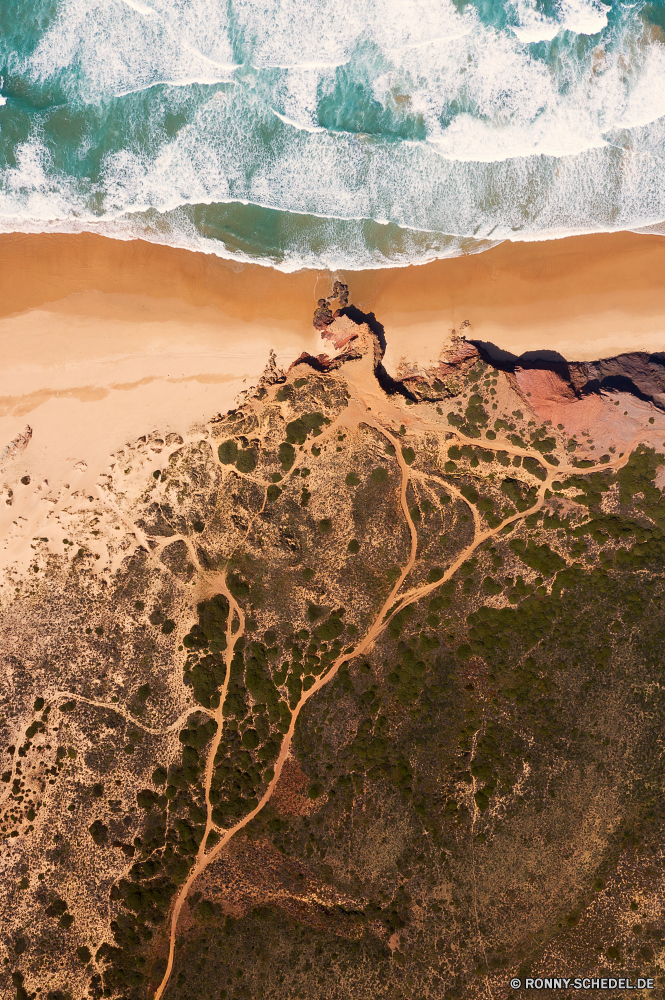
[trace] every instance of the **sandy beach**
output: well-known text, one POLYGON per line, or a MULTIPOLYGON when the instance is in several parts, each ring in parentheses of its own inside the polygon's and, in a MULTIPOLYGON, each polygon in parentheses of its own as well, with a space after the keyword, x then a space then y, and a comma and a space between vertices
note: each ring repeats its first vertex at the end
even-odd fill
MULTIPOLYGON (((317 298, 329 293, 333 275, 309 270, 288 275, 257 265, 237 265, 214 257, 137 241, 122 242, 94 235, 12 235, 0 237, 0 451, 30 426, 32 432, 29 447, 0 464, 6 482, 28 475, 52 487, 78 476, 79 491, 88 490, 119 447, 149 432, 190 434, 261 376, 271 347, 285 366, 303 351, 321 352, 321 341, 310 323, 317 298)), ((536 243, 504 243, 484 253, 400 269, 344 273, 354 303, 384 324, 387 341, 386 367, 393 372, 403 358, 421 364, 436 359, 454 329, 515 354, 556 352, 570 360, 591 360, 631 350, 660 351, 665 344, 665 237, 623 233, 536 243)))

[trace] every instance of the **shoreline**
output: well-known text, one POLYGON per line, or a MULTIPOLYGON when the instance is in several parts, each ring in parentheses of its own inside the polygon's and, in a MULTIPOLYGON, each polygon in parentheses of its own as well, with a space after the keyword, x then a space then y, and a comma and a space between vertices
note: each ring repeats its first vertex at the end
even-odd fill
POLYGON ((317 355, 326 349, 311 321, 318 297, 329 295, 335 276, 349 281, 351 302, 383 325, 388 346, 383 364, 393 376, 404 359, 416 369, 436 361, 456 330, 469 339, 516 355, 559 356, 571 361, 589 361, 633 351, 659 352, 665 347, 665 236, 621 233, 565 238, 549 242, 503 243, 482 253, 400 268, 332 275, 323 271, 281 272, 258 265, 239 265, 214 256, 138 241, 124 242, 97 235, 2 235, 0 243, 0 452, 29 426, 33 434, 25 451, 0 465, 1 478, 29 475, 53 483, 68 481, 71 468, 85 464, 90 487, 109 463, 110 456, 127 442, 154 431, 187 434, 233 404, 235 397, 258 380, 273 348, 279 365, 287 366, 304 351, 317 355))
POLYGON ((241 331, 248 342, 265 333, 277 349, 311 341, 311 321, 317 298, 328 294, 334 277, 342 277, 350 287, 350 301, 366 312, 373 312, 385 329, 389 355, 401 351, 414 362, 436 359, 444 342, 466 322, 465 336, 519 356, 527 352, 557 352, 568 361, 592 361, 628 350, 658 351, 665 341, 665 235, 624 232, 565 237, 547 241, 505 241, 482 252, 400 267, 353 271, 306 270, 286 273, 258 264, 241 264, 208 254, 137 240, 124 241, 94 234, 0 234, 0 337, 5 338, 7 319, 38 310, 44 332, 57 325, 56 315, 128 322, 144 329, 146 324, 176 321, 212 327, 226 339, 241 331))

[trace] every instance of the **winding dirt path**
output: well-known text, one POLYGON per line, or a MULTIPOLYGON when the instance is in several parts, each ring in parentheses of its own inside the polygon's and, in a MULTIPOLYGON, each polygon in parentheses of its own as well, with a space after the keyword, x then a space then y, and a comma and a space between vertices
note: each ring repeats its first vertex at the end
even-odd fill
POLYGON ((201 710, 191 706, 165 728, 159 729, 147 726, 130 713, 115 703, 107 703, 84 697, 75 692, 63 691, 56 691, 53 696, 53 701, 65 698, 74 699, 79 702, 101 709, 113 712, 123 717, 127 721, 148 734, 160 736, 169 734, 179 728, 188 717, 195 712, 201 710))
MULTIPOLYGON (((170 925, 169 951, 166 971, 154 995, 154 1000, 161 1000, 167 987, 173 968, 178 920, 187 895, 197 878, 239 832, 259 814, 269 801, 278 782, 292 742, 298 717, 307 702, 334 678, 342 665, 363 654, 372 644, 399 611, 434 592, 451 578, 465 561, 486 541, 499 535, 506 527, 527 517, 543 507, 546 492, 554 480, 564 475, 583 475, 608 469, 616 470, 627 463, 630 454, 589 470, 563 464, 551 469, 546 467, 546 479, 540 483, 535 504, 504 519, 497 527, 483 530, 479 511, 452 483, 436 476, 413 472, 414 478, 431 479, 471 508, 474 521, 474 537, 449 566, 439 580, 412 588, 398 598, 399 591, 415 564, 418 538, 407 504, 407 489, 412 473, 402 456, 400 440, 368 412, 360 400, 352 398, 348 409, 326 429, 326 437, 340 424, 364 422, 379 431, 395 449, 395 457, 401 469, 400 504, 409 528, 411 539, 410 553, 401 573, 365 635, 349 652, 341 654, 301 697, 293 711, 288 731, 284 736, 274 767, 274 775, 256 807, 232 827, 223 832, 218 843, 207 853, 205 847, 209 834, 215 827, 209 795, 214 769, 214 760, 222 738, 225 701, 235 645, 244 632, 244 614, 228 590, 224 573, 219 576, 219 591, 223 592, 229 601, 229 616, 227 629, 226 676, 220 695, 220 703, 214 714, 217 725, 217 732, 210 749, 205 772, 206 827, 196 858, 196 862, 175 900, 170 925), (238 617, 239 628, 233 633, 233 617, 238 617)), ((502 451, 521 456, 530 455, 540 461, 541 456, 532 451, 520 449, 507 442, 482 442, 486 450, 502 451)), ((457 432, 457 439, 476 446, 477 442, 457 432)), ((432 424, 432 430, 441 433, 441 427, 432 424)))

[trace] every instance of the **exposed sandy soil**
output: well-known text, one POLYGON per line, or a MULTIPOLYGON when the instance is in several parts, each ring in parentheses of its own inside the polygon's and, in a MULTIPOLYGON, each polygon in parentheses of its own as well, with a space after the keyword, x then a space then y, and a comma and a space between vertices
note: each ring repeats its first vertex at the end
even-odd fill
MULTIPOLYGON (((65 511, 90 508, 125 444, 143 433, 163 442, 172 434, 193 440, 213 413, 227 410, 239 393, 257 382, 271 347, 285 367, 304 351, 316 354, 345 346, 349 337, 323 343, 310 322, 317 296, 330 293, 331 275, 308 270, 288 276, 263 267, 232 265, 217 258, 135 241, 121 242, 91 235, 25 236, 0 236, 0 488, 0 537, 12 540, 4 560, 19 559, 27 538, 52 537, 55 514, 61 522, 55 543, 59 552, 67 529, 65 511)), ((359 308, 374 312, 387 333, 385 367, 402 375, 450 354, 452 330, 515 353, 553 351, 571 360, 597 359, 625 350, 660 350, 665 330, 665 288, 662 283, 665 237, 625 233, 528 244, 506 243, 478 255, 409 268, 351 274, 353 300, 359 308)), ((536 416, 561 424, 571 436, 593 428, 594 450, 628 446, 652 405, 633 398, 595 396, 574 402, 554 373, 521 371, 516 378, 536 416)), ((153 442, 140 459, 158 468, 165 457, 153 442)), ((378 406, 385 401, 372 385, 378 406)))

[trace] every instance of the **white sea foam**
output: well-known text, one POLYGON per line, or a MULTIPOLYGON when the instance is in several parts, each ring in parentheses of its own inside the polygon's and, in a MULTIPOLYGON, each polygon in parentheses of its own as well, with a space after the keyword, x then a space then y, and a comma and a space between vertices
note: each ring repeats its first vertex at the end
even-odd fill
POLYGON ((157 2, 150 8, 134 0, 110 4, 85 0, 63 0, 53 23, 25 64, 26 71, 35 79, 48 80, 57 76, 72 94, 92 102, 105 96, 133 92, 149 87, 157 80, 205 80, 211 77, 210 66, 224 72, 214 75, 230 81, 236 65, 226 26, 226 5, 219 0, 211 0, 207 18, 175 3, 161 5, 157 2))
POLYGON ((309 123, 305 123, 297 122, 291 119, 272 108, 273 113, 284 123, 298 130, 304 130, 312 133, 326 131, 323 127, 314 125, 309 123))
POLYGON ((539 11, 534 0, 517 0, 515 6, 519 22, 512 30, 522 42, 529 43, 552 40, 560 31, 569 31, 579 34, 593 35, 602 31, 607 25, 607 13, 611 8, 598 0, 561 0, 557 18, 548 18, 539 11))
MULTIPOLYGON (((413 234, 393 251, 394 262, 411 255, 441 255, 468 238, 520 239, 655 225, 665 218, 665 48, 657 31, 646 30, 640 11, 626 9, 608 26, 608 7, 597 0, 561 0, 551 17, 541 14, 534 0, 515 0, 506 30, 493 27, 469 3, 462 12, 449 0, 362 0, 346 9, 328 0, 94 0, 61 0, 55 16, 32 53, 14 57, 13 72, 24 73, 31 81, 56 83, 72 101, 106 102, 118 120, 125 114, 139 125, 121 149, 111 144, 94 181, 65 174, 42 140, 38 116, 32 138, 16 150, 17 165, 0 174, 0 214, 8 226, 79 227, 138 233, 150 212, 150 238, 228 255, 240 254, 197 233, 189 206, 236 203, 264 206, 294 216, 330 221, 328 250, 309 250, 293 236, 279 267, 332 260, 384 267, 381 250, 363 245, 363 227, 368 219, 413 234), (230 82, 235 86, 188 94, 189 87, 230 82), (169 132, 161 125, 171 106, 181 115, 169 132), (573 36, 600 34, 589 46, 573 36), (167 96, 152 92, 159 86, 174 89, 167 96), (333 114, 335 132, 322 127, 333 114), (550 54, 546 43, 559 36, 550 54)), ((78 141, 78 163, 100 143, 91 131, 78 141)))
POLYGON ((122 0, 123 3, 140 13, 146 16, 156 16, 156 11, 149 7, 134 0, 122 0))

